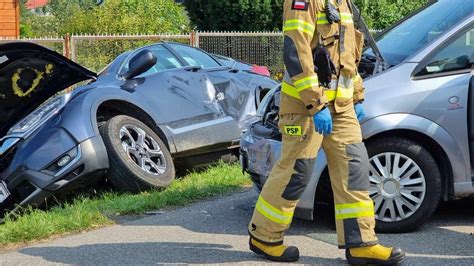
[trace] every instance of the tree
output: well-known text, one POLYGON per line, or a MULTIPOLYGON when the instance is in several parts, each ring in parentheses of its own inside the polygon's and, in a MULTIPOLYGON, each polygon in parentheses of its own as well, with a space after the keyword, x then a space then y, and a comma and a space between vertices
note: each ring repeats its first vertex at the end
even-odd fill
POLYGON ((185 5, 188 11, 190 19, 199 30, 234 31, 253 31, 272 30, 276 23, 281 23, 276 21, 275 11, 279 9, 284 0, 193 0, 191 1, 186 1, 185 5))
POLYGON ((360 0, 354 0, 354 3, 358 6, 362 13, 362 15, 368 24, 369 28, 376 29, 384 29, 388 27, 394 23, 398 21, 410 13, 422 7, 427 4, 428 0, 360 0))
MULTIPOLYGON (((192 24, 199 30, 253 31, 268 30, 281 30, 282 26, 282 22, 283 6, 284 0, 188 0, 185 4, 189 14, 192 24)), ((360 8, 364 17, 371 28, 378 29, 384 29, 402 18, 411 12, 421 7, 426 4, 429 0, 353 0, 360 8)))
POLYGON ((175 4, 173 0, 106 0, 106 2, 94 0, 51 0, 49 5, 45 7, 44 13, 48 15, 35 15, 30 12, 22 12, 23 25, 28 25, 29 30, 24 32, 24 37, 29 37, 32 35, 40 36, 63 35, 67 33, 84 33, 93 34, 116 33, 144 33, 148 34, 167 33, 180 33, 189 29, 189 22, 185 10, 181 5, 175 4))
MULTIPOLYGON (((184 7, 175 3, 174 0, 108 0, 104 1, 100 0, 51 0, 50 4, 46 6, 41 15, 22 10, 23 37, 65 36, 66 33, 75 34, 141 34, 180 33, 189 31, 189 22, 184 7)), ((74 48, 78 62, 92 70, 98 71, 108 64, 119 54, 157 41, 116 40, 118 41, 104 40, 102 41, 81 41, 75 43, 74 48)), ((62 51, 62 46, 49 47, 57 51, 62 51)))

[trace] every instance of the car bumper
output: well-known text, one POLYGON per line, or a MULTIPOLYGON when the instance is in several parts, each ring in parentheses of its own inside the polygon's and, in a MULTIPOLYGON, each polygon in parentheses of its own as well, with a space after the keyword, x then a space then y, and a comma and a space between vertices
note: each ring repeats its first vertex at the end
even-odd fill
MULTIPOLYGON (((71 149, 68 145, 63 145, 64 150, 46 153, 40 148, 34 152, 26 155, 21 147, 28 147, 31 141, 25 140, 20 142, 13 148, 14 154, 11 159, 10 166, 0 174, 0 179, 6 186, 10 195, 0 203, 0 216, 3 217, 6 211, 15 209, 18 205, 22 207, 28 205, 39 206, 51 195, 67 187, 70 187, 90 182, 94 177, 104 173, 108 167, 108 159, 105 147, 100 136, 96 136, 74 145, 71 149), (48 162, 39 168, 33 163, 30 162, 39 156, 50 158, 43 161, 48 162), (69 161, 61 167, 57 166, 58 161, 66 156, 70 156, 69 161)), ((65 139, 64 143, 69 142, 65 139)))
POLYGON ((270 173, 273 166, 281 156, 281 141, 261 137, 256 134, 254 125, 259 125, 255 124, 248 129, 243 135, 240 142, 240 158, 242 170, 249 173, 254 183, 258 189, 262 187, 270 173))
MULTIPOLYGON (((269 175, 274 165, 281 156, 281 143, 269 129, 264 127, 259 122, 252 125, 246 133, 245 132, 240 142, 240 160, 243 171, 249 173, 255 189, 260 192, 269 175)), ((326 157, 323 150, 319 150, 313 173, 304 192, 299 201, 295 213, 295 217, 311 220, 313 219, 314 207, 316 192, 321 175, 326 168, 326 157)))

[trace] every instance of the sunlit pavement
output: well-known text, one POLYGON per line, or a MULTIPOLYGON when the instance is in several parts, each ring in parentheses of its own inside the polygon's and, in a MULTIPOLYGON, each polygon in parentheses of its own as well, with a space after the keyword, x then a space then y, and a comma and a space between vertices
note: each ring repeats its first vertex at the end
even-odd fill
MULTIPOLYGON (((246 226, 250 218, 257 195, 253 190, 247 191, 229 196, 199 203, 171 211, 158 212, 139 218, 124 217, 118 225, 50 241, 13 251, 6 251, 0 254, 0 264, 68 264, 91 265, 114 264, 207 263, 241 263, 250 264, 267 262, 249 252, 246 226)), ((419 265, 474 264, 474 200, 466 200, 442 206, 428 224, 415 233, 378 235, 383 244, 400 246, 408 252, 409 258, 404 265, 419 265)), ((319 211, 321 219, 316 222, 296 220, 287 235, 287 243, 299 246, 302 257, 298 263, 307 264, 340 264, 345 263, 343 250, 337 250, 335 232, 328 211, 319 211)))

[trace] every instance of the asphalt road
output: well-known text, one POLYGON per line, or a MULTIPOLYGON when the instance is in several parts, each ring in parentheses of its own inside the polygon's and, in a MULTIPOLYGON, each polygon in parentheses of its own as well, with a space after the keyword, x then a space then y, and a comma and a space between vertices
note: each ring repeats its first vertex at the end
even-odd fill
MULTIPOLYGON (((121 218, 121 224, 81 234, 66 237, 12 251, 0 251, 0 263, 5 265, 16 264, 76 264, 80 265, 129 264, 159 264, 163 263, 182 264, 196 263, 201 264, 224 264, 235 263, 256 264, 267 262, 249 251, 246 227, 258 194, 250 190, 244 192, 170 211, 155 213, 139 219, 127 217, 121 218)), ((448 204, 438 211, 429 223, 416 233, 391 235, 378 235, 383 244, 402 246, 408 253, 409 257, 405 265, 474 265, 474 200, 448 204)), ((335 230, 329 217, 316 222, 296 220, 287 234, 287 243, 299 246, 302 257, 299 263, 310 264, 344 264, 344 252, 336 247, 335 230)), ((327 216, 324 211, 319 216, 327 216)))

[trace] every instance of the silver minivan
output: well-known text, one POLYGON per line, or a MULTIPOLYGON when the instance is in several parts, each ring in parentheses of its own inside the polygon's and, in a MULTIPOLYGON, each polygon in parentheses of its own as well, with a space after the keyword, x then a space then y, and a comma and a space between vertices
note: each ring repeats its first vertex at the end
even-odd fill
MULTIPOLYGON (((474 78, 474 0, 440 0, 431 1, 429 5, 401 21, 378 36, 376 43, 381 55, 375 47, 366 49, 360 67, 361 74, 365 74, 366 98, 364 105, 367 115, 362 122, 363 134, 370 158, 370 193, 375 205, 378 232, 404 232, 414 230, 428 220, 440 202, 473 195, 474 171, 474 78)), ((273 165, 280 156, 281 136, 277 126, 280 90, 278 86, 268 93, 259 107, 259 119, 241 138, 241 161, 243 169, 250 174, 257 189, 261 189, 273 165)), ((317 213, 317 202, 332 203, 332 195, 324 153, 321 149, 311 180, 298 205, 295 216, 312 220, 317 213)))

